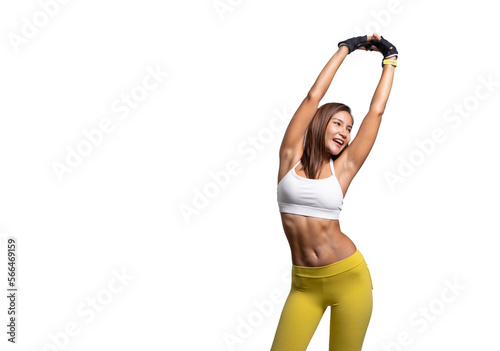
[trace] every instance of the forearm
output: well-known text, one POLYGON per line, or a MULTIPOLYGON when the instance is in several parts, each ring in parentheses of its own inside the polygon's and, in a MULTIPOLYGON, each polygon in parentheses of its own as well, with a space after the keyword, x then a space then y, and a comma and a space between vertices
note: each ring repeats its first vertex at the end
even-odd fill
POLYGON ((316 98, 320 101, 326 93, 333 79, 333 78, 339 67, 349 52, 349 49, 345 46, 341 46, 337 51, 331 58, 325 66, 321 72, 310 90, 308 95, 316 98))
POLYGON ((370 105, 370 111, 375 112, 379 114, 383 114, 389 97, 392 86, 395 69, 395 67, 389 64, 383 65, 382 75, 371 102, 370 105))

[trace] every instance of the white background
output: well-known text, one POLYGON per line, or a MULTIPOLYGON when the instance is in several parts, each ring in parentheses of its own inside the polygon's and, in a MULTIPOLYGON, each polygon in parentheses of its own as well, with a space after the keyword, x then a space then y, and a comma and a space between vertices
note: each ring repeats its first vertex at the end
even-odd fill
MULTIPOLYGON (((6 292, 6 236, 15 236, 18 241, 18 350, 152 349, 157 350, 269 350, 289 287, 290 252, 280 221, 276 198, 278 150, 286 125, 275 118, 280 113, 289 119, 343 39, 376 31, 395 44, 400 54, 392 90, 375 147, 348 190, 340 220, 342 228, 366 258, 373 278, 374 309, 363 347, 367 350, 463 350, 495 348, 499 326, 497 239, 498 235, 498 147, 500 79, 497 13, 489 1, 434 2, 423 0, 337 2, 329 1, 220 1, 228 7, 221 15, 210 1, 69 1, 63 4, 45 0, 2 2, 0 9, 3 36, 0 75, 0 212, 2 297, 6 292), (83 131, 97 128, 107 118, 115 129, 59 179, 52 165, 65 163, 68 152, 86 140, 83 131), (150 68, 169 73, 122 119, 114 106, 123 94, 139 93, 150 68), (237 165, 238 173, 227 178, 227 183, 214 188, 210 172, 221 173, 230 164, 237 165), (417 145, 438 129, 444 137, 424 154, 417 145), (181 207, 205 206, 195 214, 182 215, 181 207), (68 336, 62 334, 68 324, 78 327, 78 335, 68 336), (123 285, 114 280, 113 270, 129 276, 123 285), (98 311, 89 322, 90 300, 96 299, 98 311), (401 181, 391 187, 386 176, 399 174, 401 181), (468 109, 468 119, 450 111, 454 108, 468 109), (211 197, 204 203, 195 195, 207 191, 211 197), (449 283, 461 286, 456 292, 446 290, 449 283), (267 303, 267 313, 255 306, 267 303), (491 92, 482 82, 492 80, 491 92), (269 303, 273 294, 282 298, 269 303)), ((357 131, 381 74, 381 53, 356 51, 345 59, 322 102, 343 102, 352 107, 357 131)), ((307 350, 327 350, 329 312, 328 308, 307 350)), ((7 325, 6 298, 1 298, 0 325, 7 325)), ((0 344, 7 346, 4 326, 0 344)))

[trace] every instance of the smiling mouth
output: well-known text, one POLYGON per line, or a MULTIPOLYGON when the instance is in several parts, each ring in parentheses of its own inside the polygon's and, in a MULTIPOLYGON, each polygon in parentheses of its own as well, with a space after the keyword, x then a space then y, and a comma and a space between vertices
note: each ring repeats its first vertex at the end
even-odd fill
POLYGON ((342 140, 338 139, 333 139, 334 142, 340 146, 343 146, 344 142, 342 140))

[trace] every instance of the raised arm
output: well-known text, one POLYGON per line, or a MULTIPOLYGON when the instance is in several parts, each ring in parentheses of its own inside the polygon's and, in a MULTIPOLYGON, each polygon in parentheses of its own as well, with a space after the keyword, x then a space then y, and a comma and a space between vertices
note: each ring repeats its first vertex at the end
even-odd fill
POLYGON ((293 116, 286 130, 280 147, 279 154, 280 160, 282 164, 289 160, 296 154, 301 152, 303 147, 305 132, 310 122, 318 109, 319 103, 326 93, 338 69, 345 58, 349 53, 349 49, 345 46, 341 46, 331 58, 322 70, 315 82, 293 116))
MULTIPOLYGON (((392 86, 395 68, 392 64, 384 64, 381 77, 370 104, 369 110, 367 114, 364 118, 360 126, 357 134, 347 149, 345 150, 346 170, 352 177, 357 173, 366 159, 373 146, 376 139, 381 121, 390 93, 392 86)), ((398 56, 393 54, 389 58, 396 60, 398 56)), ((381 37, 375 35, 379 41, 381 37)), ((396 52, 394 47, 394 50, 388 54, 396 52)), ((386 51, 384 57, 388 57, 386 51)))
POLYGON ((292 160, 296 155, 302 153, 306 129, 317 111, 320 102, 326 93, 338 69, 346 56, 355 50, 364 48, 366 49, 371 37, 366 35, 348 39, 338 43, 339 48, 326 64, 313 85, 293 116, 286 130, 279 150, 280 166, 278 179, 290 168, 292 160))

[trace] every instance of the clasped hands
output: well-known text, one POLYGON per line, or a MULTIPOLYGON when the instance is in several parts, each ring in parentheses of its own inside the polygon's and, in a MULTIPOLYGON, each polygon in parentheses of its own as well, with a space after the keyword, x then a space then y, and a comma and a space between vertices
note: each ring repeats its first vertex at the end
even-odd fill
POLYGON ((355 50, 361 49, 364 50, 377 51, 381 52, 384 58, 394 57, 396 60, 398 52, 395 46, 384 38, 376 33, 373 34, 369 36, 367 35, 355 37, 342 41, 338 43, 338 47, 345 46, 349 49, 348 55, 355 50))

